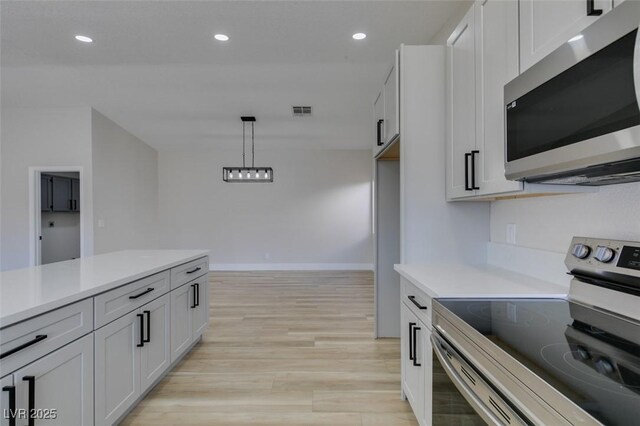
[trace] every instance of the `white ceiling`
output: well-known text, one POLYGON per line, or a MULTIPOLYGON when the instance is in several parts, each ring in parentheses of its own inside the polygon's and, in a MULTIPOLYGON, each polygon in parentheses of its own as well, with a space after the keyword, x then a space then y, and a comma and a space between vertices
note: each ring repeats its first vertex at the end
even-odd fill
POLYGON ((393 59, 393 52, 401 43, 420 44, 427 42, 466 2, 450 0, 433 1, 209 1, 20 1, 1 0, 1 106, 92 106, 157 149, 171 149, 191 145, 238 146, 241 133, 240 115, 257 115, 256 140, 259 148, 368 148, 372 136, 371 101, 393 59), (292 118, 290 105, 312 105, 315 113, 311 118, 292 118), (88 35, 95 40, 91 45, 73 40, 76 34, 88 35), (231 39, 223 44, 212 39, 214 33, 226 33, 231 39), (354 32, 365 32, 369 36, 361 42, 350 38, 354 32))

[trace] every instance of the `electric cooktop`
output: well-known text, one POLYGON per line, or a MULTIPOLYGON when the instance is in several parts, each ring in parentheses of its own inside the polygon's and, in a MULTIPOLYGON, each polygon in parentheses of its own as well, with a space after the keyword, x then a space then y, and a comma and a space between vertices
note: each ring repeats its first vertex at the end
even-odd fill
POLYGON ((438 299, 439 303, 522 364, 596 419, 606 425, 640 425, 640 323, 632 319, 615 315, 568 300, 558 299, 438 299))

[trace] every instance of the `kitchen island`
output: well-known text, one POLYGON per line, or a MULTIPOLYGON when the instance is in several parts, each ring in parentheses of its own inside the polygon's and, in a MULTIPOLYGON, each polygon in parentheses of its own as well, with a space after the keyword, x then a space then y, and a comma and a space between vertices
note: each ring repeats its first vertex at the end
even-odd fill
POLYGON ((117 423, 200 339, 209 322, 208 305, 208 252, 201 250, 128 250, 0 273, 0 383, 2 390, 2 425, 9 422, 4 413, 31 424, 36 419, 55 419, 54 424, 107 425, 117 423))

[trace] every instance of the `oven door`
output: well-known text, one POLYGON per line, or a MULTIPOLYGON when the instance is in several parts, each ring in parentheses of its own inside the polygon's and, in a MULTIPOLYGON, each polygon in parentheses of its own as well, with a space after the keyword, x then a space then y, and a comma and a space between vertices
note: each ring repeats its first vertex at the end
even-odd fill
POLYGON ((584 31, 578 39, 566 43, 505 86, 506 142, 506 176, 510 179, 541 182, 540 177, 548 177, 599 165, 620 162, 640 157, 640 110, 637 102, 640 85, 638 26, 640 19, 640 2, 632 1, 621 4, 584 31))
POLYGON ((433 362, 433 425, 462 424, 471 426, 492 425, 532 425, 521 414, 515 411, 512 407, 488 382, 481 373, 466 360, 464 356, 449 343, 438 331, 434 330, 431 338, 434 353, 433 362))

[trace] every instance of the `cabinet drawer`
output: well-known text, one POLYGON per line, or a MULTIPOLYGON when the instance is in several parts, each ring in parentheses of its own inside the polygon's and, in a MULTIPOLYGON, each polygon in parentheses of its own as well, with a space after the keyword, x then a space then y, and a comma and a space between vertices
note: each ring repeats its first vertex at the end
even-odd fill
POLYGON ((92 299, 87 299, 47 313, 6 328, 0 331, 0 352, 3 356, 0 363, 0 377, 10 373, 86 334, 93 330, 93 306, 92 299))
POLYGON ((160 296, 166 293, 170 290, 170 271, 165 271, 125 285, 97 296, 94 298, 95 308, 95 328, 97 329, 160 296))
POLYGON ((424 292, 405 279, 401 277, 401 300, 425 325, 431 328, 431 298, 424 292))
POLYGON ((209 261, 207 256, 178 266, 171 269, 171 289, 177 288, 188 282, 208 273, 209 269, 209 261))

